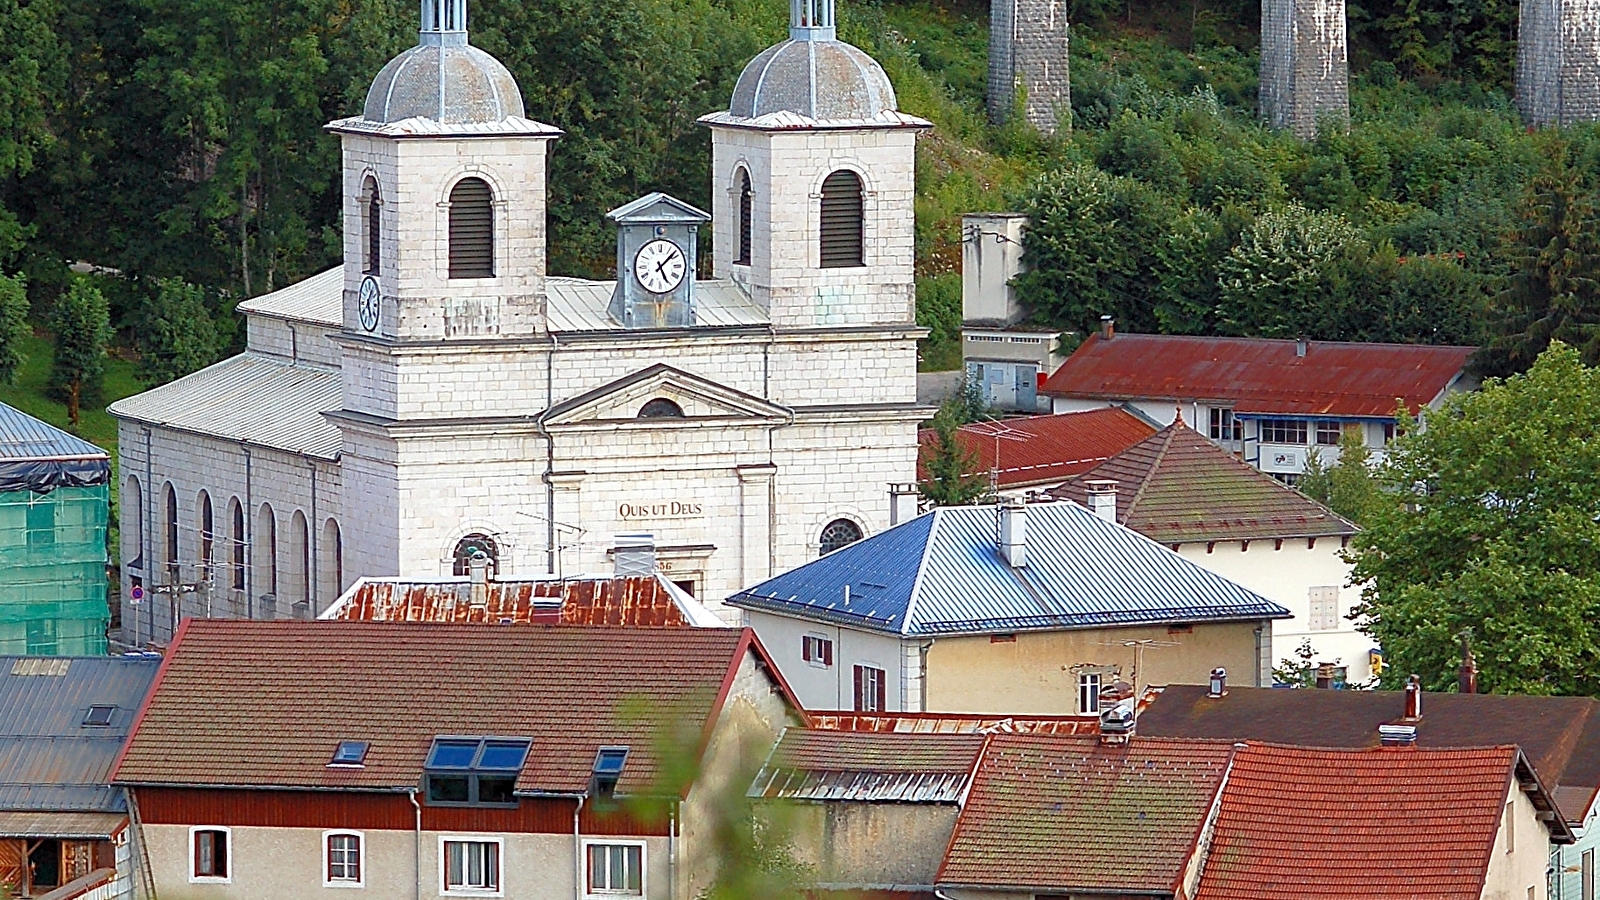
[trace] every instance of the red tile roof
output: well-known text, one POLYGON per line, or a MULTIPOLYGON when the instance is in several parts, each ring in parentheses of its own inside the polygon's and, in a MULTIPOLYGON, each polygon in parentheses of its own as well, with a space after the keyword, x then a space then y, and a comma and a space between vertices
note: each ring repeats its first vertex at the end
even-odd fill
POLYGON ((940 713, 863 713, 839 711, 807 711, 812 729, 857 732, 928 733, 948 734, 995 733, 1035 733, 1065 735, 1096 735, 1100 732, 1098 715, 1025 716, 1000 716, 989 714, 940 713))
POLYGON ((1093 480, 1117 481, 1117 521, 1157 542, 1171 543, 1354 535, 1358 528, 1317 502, 1243 462, 1179 421, 1050 492, 1053 496, 1087 505, 1087 483, 1093 480))
MULTIPOLYGON (((489 629, 481 625, 215 620, 186 620, 119 762, 115 781, 140 784, 298 788, 404 789, 417 786, 432 739, 440 734, 531 737, 534 743, 518 782, 518 790, 570 792, 585 791, 599 746, 624 744, 632 749, 617 790, 623 794, 648 791, 659 769, 658 728, 669 723, 705 723, 707 734, 747 651, 766 657, 749 629, 516 626, 489 629), (371 742, 364 769, 327 768, 334 749, 344 739, 371 742)), ((794 702, 779 679, 774 686, 794 702)))
POLYGON ((1357 897, 1367 900, 1479 900, 1519 754, 1515 747, 1445 750, 1386 748, 1371 750, 1308 749, 1256 744, 1237 752, 1223 795, 1208 856, 1196 892, 1196 900, 1346 900, 1357 897))
POLYGON ((1102 744, 1099 740, 1038 735, 992 735, 981 760, 936 881, 942 886, 965 886, 1056 893, 1170 893, 1176 890, 1234 749, 1231 743, 1138 738, 1123 744, 1102 744))
POLYGON ((1413 412, 1434 400, 1460 374, 1474 347, 1310 342, 1305 357, 1296 356, 1296 341, 1258 339, 1119 334, 1107 342, 1097 334, 1090 336, 1046 382, 1041 391, 1051 395, 1104 400, 1163 399, 1225 402, 1244 414, 1316 415, 1381 418, 1392 415, 1399 399, 1413 412))
MULTIPOLYGON (((962 447, 977 456, 974 474, 988 474, 995 466, 997 437, 1000 463, 999 483, 1002 488, 1059 482, 1082 472, 1156 432, 1154 425, 1118 406, 1072 413, 1009 418, 994 422, 973 423, 960 427, 957 438, 962 447)), ((930 448, 936 436, 931 428, 919 431, 920 446, 930 448)), ((927 478, 922 469, 919 453, 919 479, 927 478)))
POLYGON ((662 580, 655 576, 625 576, 621 577, 526 581, 490 581, 482 605, 470 603, 470 583, 465 579, 437 582, 415 582, 386 579, 364 579, 322 617, 331 620, 454 623, 661 626, 681 627, 691 624, 662 580))

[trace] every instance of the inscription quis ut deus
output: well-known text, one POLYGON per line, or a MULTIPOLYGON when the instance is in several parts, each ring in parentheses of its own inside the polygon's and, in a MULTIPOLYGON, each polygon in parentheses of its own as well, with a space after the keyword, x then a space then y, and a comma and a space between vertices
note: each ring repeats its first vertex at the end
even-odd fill
POLYGON ((625 520, 644 519, 674 519, 697 518, 704 516, 703 506, 700 502, 674 500, 654 502, 626 502, 618 504, 618 517, 625 520))

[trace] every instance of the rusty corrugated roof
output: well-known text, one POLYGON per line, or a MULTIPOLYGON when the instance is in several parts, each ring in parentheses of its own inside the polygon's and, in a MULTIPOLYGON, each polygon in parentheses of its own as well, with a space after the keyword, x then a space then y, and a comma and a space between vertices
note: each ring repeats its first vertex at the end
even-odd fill
POLYGON ((703 608, 686 615, 685 600, 661 577, 655 575, 580 578, 563 580, 491 581, 485 586, 482 602, 474 603, 468 579, 426 582, 391 579, 363 579, 319 618, 330 620, 352 621, 684 627, 704 623, 703 608))
POLYGON ((1062 735, 1095 735, 1099 733, 1099 720, 1097 715, 1028 716, 1001 716, 985 714, 939 713, 862 713, 843 711, 808 711, 807 716, 812 728, 819 730, 892 733, 953 734, 1030 733, 1062 735))
MULTIPOLYGON (((1014 488, 1037 484, 1049 484, 1078 475, 1153 434, 1157 429, 1144 419, 1118 407, 1058 414, 1009 418, 1000 421, 971 423, 963 426, 957 432, 960 447, 977 458, 972 474, 985 474, 995 469, 998 457, 998 481, 1000 488, 1014 488)), ((919 433, 919 445, 926 450, 934 445, 935 431, 923 428, 919 433)), ((928 477, 919 452, 919 481, 928 477)))
POLYGON ((1315 415, 1376 418, 1390 417, 1400 401, 1413 413, 1436 399, 1461 372, 1475 347, 1326 342, 1309 342, 1304 356, 1297 355, 1296 341, 1136 334, 1117 334, 1110 342, 1094 334, 1047 380, 1041 392, 1056 396, 1108 400, 1150 399, 1215 401, 1232 405, 1237 413, 1249 415, 1315 415))

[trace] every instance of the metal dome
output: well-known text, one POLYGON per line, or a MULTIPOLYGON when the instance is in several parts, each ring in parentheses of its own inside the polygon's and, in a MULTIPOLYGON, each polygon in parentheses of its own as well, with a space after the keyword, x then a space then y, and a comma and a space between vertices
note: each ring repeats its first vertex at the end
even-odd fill
POLYGON ((512 117, 523 117, 525 112, 521 93, 510 72, 495 57, 463 42, 455 45, 429 42, 409 49, 388 63, 376 78, 369 91, 361 118, 372 123, 392 123, 419 116, 443 124, 492 123, 512 117))
POLYGON ((816 120, 868 120, 896 110, 896 97, 889 78, 879 64, 863 51, 843 41, 803 36, 773 46, 756 57, 744 69, 733 92, 729 111, 730 115, 750 119, 787 111, 816 120))

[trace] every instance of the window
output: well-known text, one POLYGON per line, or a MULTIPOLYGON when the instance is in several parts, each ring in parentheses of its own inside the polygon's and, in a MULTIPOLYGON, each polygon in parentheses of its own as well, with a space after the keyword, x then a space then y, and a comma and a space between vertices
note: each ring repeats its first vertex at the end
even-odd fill
POLYGON ((833 641, 827 637, 816 635, 804 635, 802 639, 802 656, 804 661, 821 668, 830 668, 833 663, 833 641))
POLYGON ((380 270, 381 256, 381 196, 375 179, 370 176, 364 181, 363 190, 365 197, 365 225, 366 237, 365 260, 363 268, 364 274, 378 275, 380 270))
POLYGON ((450 193, 448 217, 448 278, 481 278, 494 276, 493 234, 493 205, 491 188, 483 179, 468 177, 457 183, 450 193))
POLYGON ((1339 442, 1342 432, 1342 426, 1340 422, 1335 420, 1319 420, 1316 424, 1316 444, 1324 446, 1336 446, 1339 442))
POLYGON ((165 515, 164 519, 165 529, 165 562, 168 574, 168 584, 175 584, 180 581, 179 564, 179 513, 175 490, 170 482, 166 485, 165 498, 165 515))
POLYGON ((1303 445, 1307 443, 1307 422, 1302 420, 1264 419, 1260 425, 1260 439, 1262 443, 1295 444, 1303 445))
POLYGON ((1101 675, 1097 673, 1084 673, 1079 675, 1078 684, 1078 704, 1079 712, 1083 714, 1096 714, 1101 710, 1099 701, 1101 686, 1101 675))
POLYGON ((358 832, 329 832, 325 834, 326 860, 325 886, 344 887, 360 887, 363 883, 363 836, 358 832))
POLYGON ((599 748, 592 768, 591 793, 599 805, 612 800, 629 752, 629 747, 615 746, 599 748))
POLYGON ((886 682, 884 670, 877 667, 858 665, 854 667, 855 710, 863 712, 881 712, 886 710, 886 682))
POLYGON ((1505 842, 1505 852, 1512 855, 1515 851, 1515 809, 1514 802, 1509 802, 1505 804, 1504 820, 1505 842))
POLYGON ((1383 423, 1383 446, 1386 446, 1392 442, 1396 435, 1396 425, 1392 422, 1383 423))
POLYGON ((56 531, 55 503, 45 495, 30 495, 25 514, 26 539, 27 545, 31 548, 49 547, 55 545, 56 531))
POLYGON ((470 560, 479 553, 485 555, 489 561, 488 573, 492 576, 497 574, 498 556, 498 548, 494 539, 487 535, 479 533, 466 536, 457 543, 453 554, 454 562, 453 571, 456 576, 470 575, 470 560))
POLYGON ((256 556, 253 567, 256 577, 254 589, 264 595, 275 598, 278 589, 277 574, 277 552, 275 514, 270 504, 263 504, 259 511, 255 531, 255 549, 256 556))
POLYGON ((586 848, 587 866, 587 895, 602 895, 643 896, 643 876, 644 847, 642 843, 588 843, 586 848))
POLYGON ((738 196, 738 254, 734 264, 750 265, 752 256, 752 230, 753 196, 749 174, 747 170, 740 168, 738 172, 737 184, 738 196))
POLYGON ((200 562, 201 566, 200 579, 205 580, 210 573, 213 561, 214 549, 214 518, 212 504, 208 491, 201 491, 199 495, 200 531, 200 562))
POLYGON ((500 871, 500 840, 456 840, 441 838, 441 848, 444 892, 449 893, 462 893, 499 894, 501 886, 500 871))
POLYGON ((637 415, 637 418, 645 419, 654 418, 684 418, 685 414, 680 405, 668 398, 655 398, 644 404, 637 415))
POLYGON ((338 744, 328 766, 340 766, 357 767, 364 766, 364 759, 370 747, 370 742, 349 740, 350 741, 342 741, 338 744))
POLYGON ((512 738, 442 737, 435 739, 425 764, 425 795, 430 805, 516 806, 514 787, 531 745, 531 740, 512 738))
POLYGON ((143 513, 143 499, 139 479, 130 475, 121 497, 124 506, 123 515, 119 517, 125 536, 131 536, 131 548, 124 555, 131 557, 124 567, 139 570, 143 575, 145 563, 143 556, 145 549, 143 541, 146 524, 143 513))
POLYGON ((1308 626, 1311 631, 1330 631, 1339 629, 1339 586, 1314 586, 1309 589, 1309 598, 1310 604, 1308 626))
POLYGON ((34 619, 26 622, 25 651, 27 655, 55 655, 58 651, 56 623, 53 619, 34 619))
POLYGON ((243 591, 246 587, 246 549, 247 545, 245 533, 244 511, 236 497, 231 503, 232 511, 232 589, 243 591))
POLYGON ((863 215, 862 184, 855 172, 840 170, 829 175, 823 182, 821 196, 820 238, 821 250, 820 262, 822 268, 857 267, 864 265, 863 246, 863 215))
POLYGON ((860 528, 853 522, 847 519, 836 519, 826 525, 821 534, 819 544, 819 555, 825 555, 862 539, 863 534, 860 528))
POLYGON ((217 827, 191 828, 192 866, 191 881, 227 882, 230 877, 230 829, 217 827))
POLYGON ((88 709, 82 722, 82 727, 107 727, 111 725, 113 716, 117 707, 113 705, 91 705, 88 709))
POLYGON ((1211 408, 1209 412, 1210 422, 1209 435, 1212 440, 1221 441, 1241 441, 1243 437, 1243 423, 1234 417, 1233 409, 1217 408, 1211 408))
POLYGON ((1595 852, 1592 848, 1582 852, 1580 866, 1580 900, 1595 900, 1596 895, 1595 888, 1595 852))

